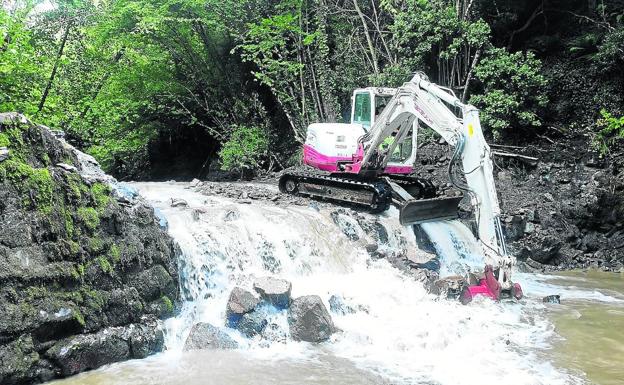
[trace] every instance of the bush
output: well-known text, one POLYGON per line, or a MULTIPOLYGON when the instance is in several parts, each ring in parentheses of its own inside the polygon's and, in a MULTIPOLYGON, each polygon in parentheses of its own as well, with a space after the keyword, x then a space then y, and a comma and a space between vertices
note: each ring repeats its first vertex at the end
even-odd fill
POLYGON ((541 73, 541 62, 530 52, 526 53, 518 52, 512 53, 500 48, 492 48, 475 69, 475 75, 482 85, 482 92, 471 96, 470 102, 481 109, 481 116, 484 126, 490 129, 495 138, 499 137, 507 130, 511 128, 530 128, 540 126, 539 111, 548 104, 545 92, 547 81, 541 73))
POLYGON ((597 125, 600 129, 594 140, 594 145, 599 149, 602 154, 606 154, 614 143, 619 139, 624 139, 624 116, 617 118, 604 109, 600 111, 601 117, 597 122, 597 125))
POLYGON ((245 172, 243 171, 259 168, 262 161, 266 159, 268 150, 268 142, 266 133, 262 128, 254 127, 236 126, 233 131, 230 137, 223 145, 219 153, 219 157, 221 162, 221 168, 224 170, 245 172))

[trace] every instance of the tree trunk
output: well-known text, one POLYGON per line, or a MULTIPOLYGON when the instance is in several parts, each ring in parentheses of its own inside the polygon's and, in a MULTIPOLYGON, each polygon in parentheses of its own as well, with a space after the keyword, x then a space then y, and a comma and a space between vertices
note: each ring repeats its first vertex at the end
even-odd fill
POLYGON ((352 0, 353 4, 358 15, 362 23, 367 43, 371 56, 371 60, 373 68, 375 75, 379 74, 378 62, 377 57, 375 50, 369 31, 367 23, 365 17, 360 8, 356 0, 352 0))
POLYGON ((63 54, 64 48, 66 44, 70 30, 72 26, 72 21, 70 20, 67 25, 62 38, 61 44, 57 53, 56 59, 53 67, 52 72, 48 81, 45 88, 40 101, 37 112, 41 112, 45 104, 47 98, 50 91, 58 69, 59 62, 63 54))

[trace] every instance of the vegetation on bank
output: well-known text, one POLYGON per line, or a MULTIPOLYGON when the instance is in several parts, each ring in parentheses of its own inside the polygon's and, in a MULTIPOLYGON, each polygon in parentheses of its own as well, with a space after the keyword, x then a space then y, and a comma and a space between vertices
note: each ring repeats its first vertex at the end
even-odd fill
MULTIPOLYGON (((604 153, 622 139, 621 118, 624 114, 624 4, 618 0, 532 0, 520 2, 509 0, 338 0, 228 1, 200 0, 130 0, 96 1, 76 0, 36 1, 5 2, 0 12, 0 111, 20 111, 39 122, 67 132, 69 140, 96 156, 107 170, 119 176, 141 176, 158 161, 169 165, 175 157, 197 159, 196 173, 206 172, 217 157, 224 169, 239 170, 287 166, 312 121, 347 121, 352 89, 370 85, 397 86, 408 79, 413 71, 423 70, 431 80, 454 90, 457 95, 481 108, 484 127, 495 140, 553 136, 565 131, 589 135, 604 153)), ((0 135, 0 148, 8 138, 0 135)))

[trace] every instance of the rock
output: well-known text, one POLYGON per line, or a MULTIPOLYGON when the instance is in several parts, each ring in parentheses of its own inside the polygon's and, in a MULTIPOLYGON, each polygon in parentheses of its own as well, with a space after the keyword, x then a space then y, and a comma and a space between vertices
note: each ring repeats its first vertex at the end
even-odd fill
POLYGON ((63 140, 56 137, 47 128, 33 124, 19 114, 0 114, 0 131, 11 128, 11 135, 22 135, 20 145, 11 149, 11 160, 24 170, 36 170, 35 179, 0 178, 0 384, 29 383, 46 381, 121 360, 142 357, 162 349, 163 341, 156 317, 169 317, 177 307, 179 297, 178 258, 181 252, 164 230, 153 209, 131 188, 103 172, 93 157, 80 152, 63 140), (5 353, 15 356, 9 360, 5 353))
POLYGON ((375 253, 378 249, 379 248, 378 245, 373 243, 374 244, 367 244, 365 247, 366 251, 370 254, 371 254, 375 253))
POLYGON ((64 376, 72 375, 86 370, 98 368, 100 366, 133 358, 144 358, 150 354, 161 350, 164 343, 164 337, 159 325, 155 320, 151 319, 143 324, 134 324, 123 327, 115 327, 104 329, 97 333, 80 335, 61 340, 49 349, 46 354, 54 363, 60 367, 64 376))
POLYGON ((262 277, 257 279, 256 279, 253 285, 254 290, 259 293, 262 299, 279 309, 284 309, 289 307, 292 287, 291 283, 285 280, 269 277, 262 277))
POLYGON ((0 162, 1 162, 8 158, 10 153, 8 149, 5 147, 0 147, 0 162))
POLYGON ((170 202, 170 206, 173 207, 187 207, 188 205, 188 203, 183 199, 175 198, 171 198, 170 202))
POLYGON ((550 303, 559 304, 561 303, 560 299, 560 295, 549 295, 543 298, 543 300, 544 303, 550 303))
POLYGON ((544 193, 543 195, 546 200, 550 202, 554 202, 555 201, 553 196, 552 194, 547 192, 548 193, 544 193))
POLYGON ((296 341, 319 342, 327 341, 336 330, 331 317, 320 297, 315 295, 298 297, 294 299, 288 312, 288 322, 291 337, 296 341))
POLYGON ((554 236, 545 236, 538 244, 538 246, 532 249, 530 254, 530 258, 540 263, 545 264, 549 262, 557 256, 562 245, 562 241, 554 236))
POLYGON ((65 163, 57 163, 56 166, 66 171, 72 172, 76 172, 78 171, 76 167, 65 163))
POLYGON ((201 184, 201 181, 200 180, 195 178, 195 179, 192 180, 189 184, 190 187, 196 187, 201 184))
POLYGON ((244 314, 241 318, 236 328, 244 335, 250 338, 262 333, 266 327, 268 323, 265 312, 260 311, 257 310, 244 314))
POLYGON ((255 297, 252 293, 236 286, 231 292, 227 303, 226 310, 227 324, 231 327, 235 327, 244 314, 248 313, 254 310, 261 300, 255 297))
POLYGON ((238 348, 238 344, 223 330, 208 323, 204 323, 200 322, 195 324, 192 328, 183 348, 184 351, 206 349, 234 349, 238 348))
POLYGON ((349 303, 351 300, 338 295, 332 295, 329 300, 330 308, 330 312, 341 315, 352 314, 361 311, 368 313, 369 309, 363 305, 353 305, 349 303))
POLYGON ((468 284, 464 277, 458 276, 448 276, 450 277, 445 277, 436 281, 435 286, 437 289, 438 294, 444 296, 448 298, 458 298, 462 292, 462 291, 468 284))

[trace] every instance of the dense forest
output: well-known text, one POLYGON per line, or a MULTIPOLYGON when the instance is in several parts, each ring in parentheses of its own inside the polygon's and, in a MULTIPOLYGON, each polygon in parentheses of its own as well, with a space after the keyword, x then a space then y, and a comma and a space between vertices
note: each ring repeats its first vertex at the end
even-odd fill
POLYGON ((64 131, 68 140, 96 157, 108 171, 121 178, 157 178, 205 176, 211 170, 279 170, 299 161, 298 143, 304 140, 306 125, 314 121, 348 121, 351 94, 354 88, 369 86, 398 86, 416 71, 424 71, 432 81, 451 88, 465 101, 480 107, 483 124, 491 141, 517 143, 566 135, 581 135, 603 155, 613 149, 624 136, 624 0, 283 0, 108 0, 4 1, 0 10, 0 111, 18 111, 52 128, 64 131))

